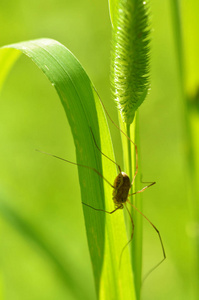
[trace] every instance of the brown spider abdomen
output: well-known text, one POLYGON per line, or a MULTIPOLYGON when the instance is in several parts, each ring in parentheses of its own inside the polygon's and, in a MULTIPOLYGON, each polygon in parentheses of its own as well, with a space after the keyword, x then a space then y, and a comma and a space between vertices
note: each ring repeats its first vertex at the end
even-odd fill
POLYGON ((122 172, 120 173, 119 173, 117 177, 116 177, 113 185, 115 188, 113 191, 113 198, 112 198, 114 202, 116 207, 121 206, 122 209, 123 207, 121 204, 126 202, 128 197, 129 191, 131 187, 131 183, 129 178, 127 174, 123 172, 122 172))

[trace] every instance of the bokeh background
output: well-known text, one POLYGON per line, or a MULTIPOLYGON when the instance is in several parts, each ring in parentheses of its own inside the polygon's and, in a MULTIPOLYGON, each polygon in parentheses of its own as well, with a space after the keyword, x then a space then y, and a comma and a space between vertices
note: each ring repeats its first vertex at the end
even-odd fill
MULTIPOLYGON (((40 70, 26 56, 21 56, 9 76, 1 93, 0 112, 0 178, 1 196, 6 203, 29 224, 50 247, 76 281, 77 289, 84 290, 88 299, 95 299, 94 283, 85 232, 76 167, 38 153, 35 148, 75 161, 75 149, 69 126, 57 94, 40 70)), ((151 92, 140 109, 140 126, 142 173, 144 181, 157 181, 156 185, 143 194, 143 211, 158 228, 163 238, 167 259, 145 282, 142 289, 142 298, 148 300, 195 299, 194 284, 193 254, 191 235, 190 208, 187 195, 187 172, 184 148, 184 128, 182 100, 180 94, 180 86, 177 59, 170 1, 151 0, 152 45, 151 54, 151 92)), ((33 1, 21 0, 0 1, 0 46, 21 41, 45 37, 54 38, 71 50, 83 65, 98 91, 112 118, 117 122, 117 113, 111 97, 109 76, 111 28, 107 1, 75 0, 37 0, 33 1)), ((70 285, 63 281, 55 265, 40 247, 1 217, 0 222, 0 299, 11 300, 35 300, 74 299, 70 285)), ((161 257, 161 249, 155 231, 144 221, 144 248, 143 265, 145 274, 161 257)), ((199 26, 190 12, 197 12, 197 0, 192 0, 189 5, 182 1, 183 30, 185 30, 185 41, 198 47, 196 33, 199 26)), ((117 161, 122 164, 120 139, 117 130, 111 127, 117 161)), ((196 74, 190 79, 188 87, 191 95, 196 91, 196 74)))

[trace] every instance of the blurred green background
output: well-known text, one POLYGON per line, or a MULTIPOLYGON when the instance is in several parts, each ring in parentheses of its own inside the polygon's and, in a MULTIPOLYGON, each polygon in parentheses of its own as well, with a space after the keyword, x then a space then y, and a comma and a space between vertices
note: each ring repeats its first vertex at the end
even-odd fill
MULTIPOLYGON (((77 288, 88 294, 87 299, 95 299, 94 283, 85 232, 76 167, 38 153, 35 148, 75 161, 75 149, 69 126, 57 94, 40 70, 26 56, 21 56, 8 78, 1 93, 0 114, 1 125, 0 130, 0 190, 2 199, 6 202, 35 229, 64 265, 76 282, 77 288)), ((140 117, 142 173, 144 181, 157 181, 156 185, 145 192, 143 196, 143 211, 161 232, 167 256, 167 260, 147 279, 142 288, 142 298, 147 300, 194 299, 194 273, 192 265, 192 249, 190 241, 191 228, 186 188, 186 165, 183 147, 184 139, 183 110, 175 48, 170 1, 151 0, 152 43, 151 58, 151 92, 140 109, 140 117)), ((117 121, 117 112, 111 98, 109 76, 111 27, 109 17, 107 1, 76 0, 72 1, 53 0, 47 1, 40 0, 30 1, 21 0, 13 1, 2 0, 0 6, 0 21, 1 31, 0 46, 25 40, 47 37, 56 39, 72 51, 82 64, 93 82, 113 119, 117 121)), ((28 239, 2 218, 0 224, 0 299, 13 300, 74 299, 70 286, 65 283, 55 265, 37 245, 28 239)), ((149 225, 144 223, 144 255, 143 260, 144 274, 161 259, 161 248, 155 232, 149 225)), ((194 33, 190 24, 192 15, 182 0, 185 36, 192 44, 197 42, 192 36, 196 33, 198 24, 194 24, 194 33)), ((120 138, 117 130, 111 126, 117 161, 122 165, 120 138)), ((197 73, 187 85, 192 95, 195 91, 197 73)), ((191 1, 192 10, 196 12, 197 1, 191 1)))

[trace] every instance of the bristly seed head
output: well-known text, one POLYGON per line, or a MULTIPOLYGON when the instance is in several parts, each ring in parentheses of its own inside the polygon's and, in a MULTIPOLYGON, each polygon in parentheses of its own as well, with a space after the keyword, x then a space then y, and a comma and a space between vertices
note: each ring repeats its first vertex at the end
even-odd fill
POLYGON ((148 18, 148 6, 145 1, 135 0, 123 0, 118 3, 115 25, 113 29, 112 48, 112 64, 111 68, 112 78, 112 87, 114 98, 117 103, 123 119, 127 124, 131 124, 134 118, 135 112, 144 100, 146 96, 149 86, 149 34, 150 32, 148 18))

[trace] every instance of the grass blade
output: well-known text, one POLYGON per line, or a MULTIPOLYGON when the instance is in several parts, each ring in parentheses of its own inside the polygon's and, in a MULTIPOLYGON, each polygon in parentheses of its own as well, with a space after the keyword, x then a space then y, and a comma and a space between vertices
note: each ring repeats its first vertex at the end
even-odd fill
MULTIPOLYGON (((68 49, 56 41, 49 39, 33 40, 7 46, 1 49, 4 55, 4 64, 7 68, 11 63, 14 51, 19 50, 25 54, 33 60, 39 68, 43 71, 57 91, 70 124, 76 148, 77 163, 92 167, 96 169, 106 178, 112 182, 116 174, 115 166, 102 157, 94 144, 90 128, 92 128, 97 144, 104 153, 114 159, 109 131, 102 107, 97 96, 94 92, 91 82, 81 65, 68 49)), ((101 299, 135 299, 134 287, 129 255, 126 253, 121 270, 119 270, 119 254, 123 246, 127 240, 123 215, 121 211, 112 216, 107 216, 103 213, 96 212, 83 206, 88 241, 95 279, 97 293, 101 299)), ((113 206, 111 199, 111 188, 98 177, 92 170, 78 167, 80 185, 81 189, 82 201, 94 207, 103 209, 112 210, 113 206)), ((23 233, 20 226, 18 226, 19 230, 23 233)), ((6 79, 2 76, 2 82, 6 79)), ((6 214, 2 209, 1 213, 6 214)))

